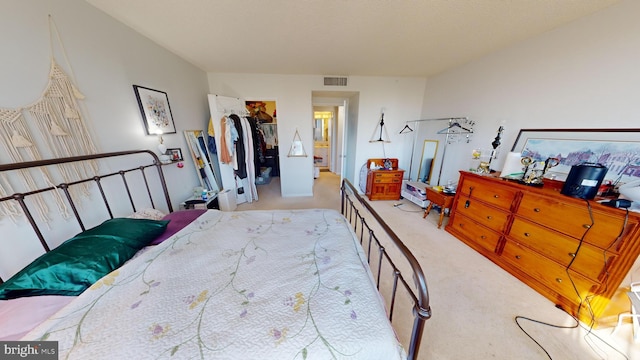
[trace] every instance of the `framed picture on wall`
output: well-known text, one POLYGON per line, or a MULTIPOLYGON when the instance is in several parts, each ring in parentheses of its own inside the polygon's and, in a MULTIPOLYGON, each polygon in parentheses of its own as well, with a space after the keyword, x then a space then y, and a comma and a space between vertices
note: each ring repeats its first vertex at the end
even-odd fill
POLYGON ((557 167, 554 167, 553 172, 561 180, 565 179, 572 166, 584 163, 596 163, 604 165, 608 170, 606 178, 616 182, 625 182, 640 179, 640 142, 638 138, 640 129, 636 128, 611 129, 606 128, 599 128, 595 129, 521 129, 511 150, 538 162, 543 162, 549 158, 557 159, 559 163, 557 167))
POLYGON ((133 85, 133 87, 142 116, 145 131, 147 135, 164 134, 176 133, 176 131, 170 107, 167 93, 162 91, 152 89, 136 85, 133 85))

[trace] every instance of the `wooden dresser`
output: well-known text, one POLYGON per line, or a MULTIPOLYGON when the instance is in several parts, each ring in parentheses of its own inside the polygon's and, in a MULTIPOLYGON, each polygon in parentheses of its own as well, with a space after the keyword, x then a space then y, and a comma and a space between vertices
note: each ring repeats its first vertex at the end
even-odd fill
POLYGON ((404 170, 398 169, 398 159, 368 159, 366 166, 369 170, 367 171, 366 194, 369 200, 399 200, 401 195, 403 174, 404 170), (377 167, 384 167, 376 170, 371 170, 371 166, 372 162, 377 167), (388 166, 384 168, 386 164, 388 166))
POLYGON ((532 187, 492 176, 462 172, 446 230, 565 310, 587 324, 595 320, 595 326, 612 320, 606 316, 617 316, 617 312, 606 311, 611 299, 615 294, 640 253, 640 214, 607 207, 594 201, 574 198, 562 195, 557 187, 532 187))

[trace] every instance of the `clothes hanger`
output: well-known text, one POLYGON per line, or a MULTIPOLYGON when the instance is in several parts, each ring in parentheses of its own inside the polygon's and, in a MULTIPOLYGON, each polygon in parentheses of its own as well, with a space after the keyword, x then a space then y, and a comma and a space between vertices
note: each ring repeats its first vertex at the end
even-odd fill
POLYGON ((413 132, 413 129, 410 128, 408 124, 405 124, 404 128, 398 133, 402 134, 406 132, 404 131, 409 132, 413 132))
POLYGON ((465 127, 461 126, 459 122, 453 122, 453 118, 452 120, 451 118, 449 126, 437 132, 438 134, 449 133, 452 128, 457 128, 461 129, 461 133, 473 133, 473 131, 472 130, 465 127))

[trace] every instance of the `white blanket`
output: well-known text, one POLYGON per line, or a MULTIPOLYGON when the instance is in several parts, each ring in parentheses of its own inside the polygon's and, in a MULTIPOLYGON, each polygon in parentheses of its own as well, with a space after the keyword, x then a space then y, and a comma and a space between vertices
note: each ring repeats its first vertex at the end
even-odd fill
POLYGON ((224 212, 210 210, 171 238, 141 254, 96 283, 67 306, 24 338, 59 341, 60 359, 138 359, 151 358, 170 359, 402 359, 406 357, 387 318, 360 245, 344 217, 334 210, 309 210, 224 212))

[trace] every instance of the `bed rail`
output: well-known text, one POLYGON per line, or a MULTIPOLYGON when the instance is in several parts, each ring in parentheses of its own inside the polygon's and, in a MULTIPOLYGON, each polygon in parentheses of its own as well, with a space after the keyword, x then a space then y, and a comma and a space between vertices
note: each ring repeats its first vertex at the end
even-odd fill
POLYGON ((341 212, 353 226, 354 230, 365 250, 370 262, 371 256, 371 248, 374 243, 377 247, 379 255, 375 277, 379 289, 383 263, 385 261, 393 270, 393 283, 389 308, 389 320, 392 321, 397 292, 399 283, 403 286, 412 299, 414 321, 410 339, 407 359, 412 360, 417 359, 418 352, 420 345, 425 321, 431 317, 431 311, 429 303, 429 297, 426 280, 420 264, 411 252, 394 232, 359 193, 356 189, 348 180, 344 179, 341 186, 341 212), (365 216, 356 205, 358 202, 375 220, 404 256, 411 268, 415 287, 411 286, 406 280, 371 227, 367 222, 365 216))
POLYGON ((169 213, 173 211, 165 179, 159 159, 154 152, 147 150, 133 150, 62 158, 50 159, 0 165, 0 174, 17 170, 27 170, 46 166, 110 158, 123 157, 136 154, 149 154, 154 162, 150 164, 103 174, 97 174, 89 178, 79 180, 20 193, 11 194, 0 198, 0 203, 13 200, 17 202, 43 247, 48 252, 50 248, 30 210, 25 200, 28 196, 57 190, 61 190, 70 206, 77 222, 82 231, 86 230, 69 189, 72 186, 93 181, 97 186, 110 218, 113 218, 110 202, 102 187, 101 180, 113 176, 120 176, 127 192, 128 197, 134 213, 136 209, 125 174, 131 172, 140 171, 152 207, 155 207, 148 180, 145 173, 145 169, 154 166, 157 170, 159 180, 169 213))

